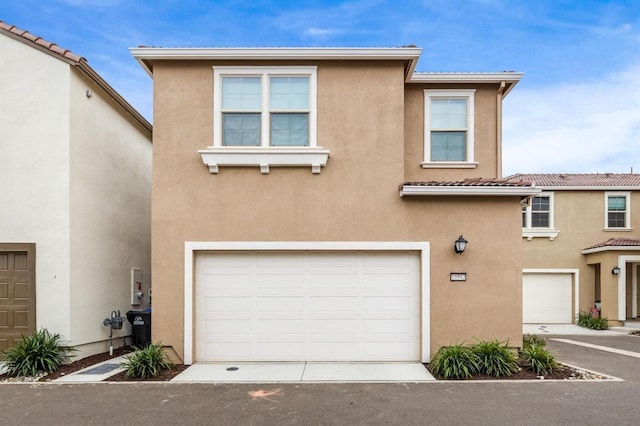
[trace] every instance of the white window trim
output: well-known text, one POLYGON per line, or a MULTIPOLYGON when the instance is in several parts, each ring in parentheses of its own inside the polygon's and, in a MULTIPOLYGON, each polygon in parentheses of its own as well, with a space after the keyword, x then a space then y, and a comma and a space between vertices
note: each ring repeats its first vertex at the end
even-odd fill
POLYGON ((474 159, 474 148, 475 96, 475 89, 424 89, 424 118, 425 122, 424 129, 424 161, 420 164, 424 168, 475 168, 478 164, 474 159), (467 127, 466 150, 466 160, 453 162, 443 161, 431 161, 431 137, 430 112, 431 100, 436 98, 449 99, 456 98, 458 99, 463 98, 467 99, 467 127))
POLYGON ((604 231, 632 231, 631 225, 631 215, 630 192, 605 192, 604 205, 604 231), (625 227, 608 227, 608 197, 611 196, 622 197, 623 195, 626 199, 625 222, 625 227))
POLYGON ((213 129, 213 144, 205 149, 198 151, 204 164, 208 166, 211 173, 219 173, 219 166, 258 166, 263 174, 269 173, 270 166, 281 167, 311 167, 312 173, 317 174, 326 165, 330 152, 317 145, 317 66, 288 67, 268 66, 251 66, 247 67, 225 66, 214 66, 214 87, 213 102, 214 106, 213 129), (303 76, 309 76, 309 146, 294 146, 280 147, 270 146, 269 111, 269 86, 266 82, 269 76, 303 76), (221 89, 222 78, 226 76, 261 76, 262 82, 261 145, 256 147, 230 146, 222 146, 222 122, 220 118, 222 114, 222 93, 221 89))
POLYGON ((542 192, 538 194, 534 197, 549 197, 549 227, 545 228, 531 226, 532 210, 532 203, 527 204, 525 216, 525 227, 523 227, 522 236, 530 241, 534 238, 548 238, 552 241, 556 238, 559 233, 559 229, 555 229, 554 222, 554 192, 542 192))
POLYGON ((321 242, 185 242, 184 251, 184 365, 192 365, 194 357, 194 315, 195 257, 198 251, 295 251, 301 250, 326 251, 414 251, 420 252, 421 273, 420 277, 421 301, 421 353, 420 360, 424 363, 429 362, 431 357, 430 348, 431 337, 430 314, 431 310, 430 273, 430 242, 337 242, 323 241, 321 242))

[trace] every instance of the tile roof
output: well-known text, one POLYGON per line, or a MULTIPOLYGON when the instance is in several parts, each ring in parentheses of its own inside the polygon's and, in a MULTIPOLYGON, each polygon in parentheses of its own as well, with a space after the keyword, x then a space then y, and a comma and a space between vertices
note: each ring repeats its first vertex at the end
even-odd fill
POLYGON ((515 178, 469 178, 462 181, 437 181, 415 182, 405 182, 400 186, 414 186, 437 187, 530 187, 535 184, 533 182, 525 179, 515 178))
POLYGON ((533 181, 539 187, 636 187, 640 187, 640 174, 593 173, 589 174, 563 174, 553 173, 551 174, 516 174, 508 177, 508 179, 519 179, 533 181))
POLYGON ((5 31, 23 39, 23 40, 36 47, 42 49, 51 54, 70 61, 78 63, 85 60, 84 58, 75 54, 69 50, 62 48, 56 44, 48 41, 25 30, 20 29, 1 20, 0 21, 0 30, 5 31))
POLYGON ((611 238, 606 241, 592 246, 582 250, 587 250, 599 248, 610 247, 621 247, 640 246, 640 239, 630 238, 611 238))

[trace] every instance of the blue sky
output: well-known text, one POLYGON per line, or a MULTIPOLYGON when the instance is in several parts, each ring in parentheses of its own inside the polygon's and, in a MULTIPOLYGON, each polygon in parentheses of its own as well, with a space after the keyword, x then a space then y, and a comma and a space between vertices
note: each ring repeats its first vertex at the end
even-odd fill
POLYGON ((524 78, 504 101, 504 173, 597 172, 640 172, 640 0, 345 0, 341 1, 237 0, 0 0, 0 20, 31 32, 85 57, 91 66, 148 119, 152 121, 152 81, 128 52, 128 48, 141 45, 169 47, 298 46, 363 46, 388 47, 414 44, 423 49, 417 71, 495 71, 512 70, 526 73, 524 78))

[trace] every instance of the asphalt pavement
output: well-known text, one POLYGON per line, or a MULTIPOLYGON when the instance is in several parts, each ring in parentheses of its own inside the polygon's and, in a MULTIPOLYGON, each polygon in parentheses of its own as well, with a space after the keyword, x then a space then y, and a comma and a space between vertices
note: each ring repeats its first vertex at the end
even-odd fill
POLYGON ((358 383, 298 384, 188 384, 179 383, 0 384, 0 423, 4 425, 126 425, 381 425, 385 424, 418 425, 426 424, 447 425, 636 425, 640 423, 640 358, 564 342, 560 339, 640 354, 640 336, 616 335, 545 335, 548 347, 564 362, 621 378, 624 381, 524 381, 397 383, 388 384, 358 383))

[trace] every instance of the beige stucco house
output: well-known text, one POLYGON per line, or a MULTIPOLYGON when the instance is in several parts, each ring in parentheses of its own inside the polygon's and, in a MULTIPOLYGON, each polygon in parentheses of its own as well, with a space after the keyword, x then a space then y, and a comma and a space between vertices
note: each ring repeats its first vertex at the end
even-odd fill
MULTIPOLYGON (((28 32, 0 21, 0 182, 3 186, 0 204, 0 350, 12 345, 15 340, 41 327, 60 334, 66 343, 79 346, 78 357, 108 350, 109 328, 103 325, 103 320, 119 310, 123 314, 133 307, 144 307, 148 297, 133 301, 132 281, 141 283, 144 291, 150 284, 151 125, 79 56, 28 32)), ((121 337, 131 333, 126 323, 123 329, 114 331, 114 336, 121 337)), ((122 345, 122 338, 113 345, 122 345)))
POLYGON ((501 179, 501 101, 521 79, 521 73, 416 73, 420 48, 132 48, 133 55, 154 80, 154 134, 152 210, 153 338, 173 347, 185 364, 201 361, 426 361, 440 346, 479 339, 500 339, 518 347, 522 334, 522 265, 520 212, 522 201, 539 192, 529 181, 501 179), (468 243, 464 252, 457 255, 453 243, 462 236, 468 243))
POLYGON ((640 174, 598 174, 518 174, 510 178, 530 180, 543 190, 522 211, 522 236, 524 248, 523 301, 523 319, 525 323, 573 323, 580 310, 588 312, 591 308, 600 307, 602 316, 615 325, 638 316, 638 279, 640 263, 640 214, 640 174))

